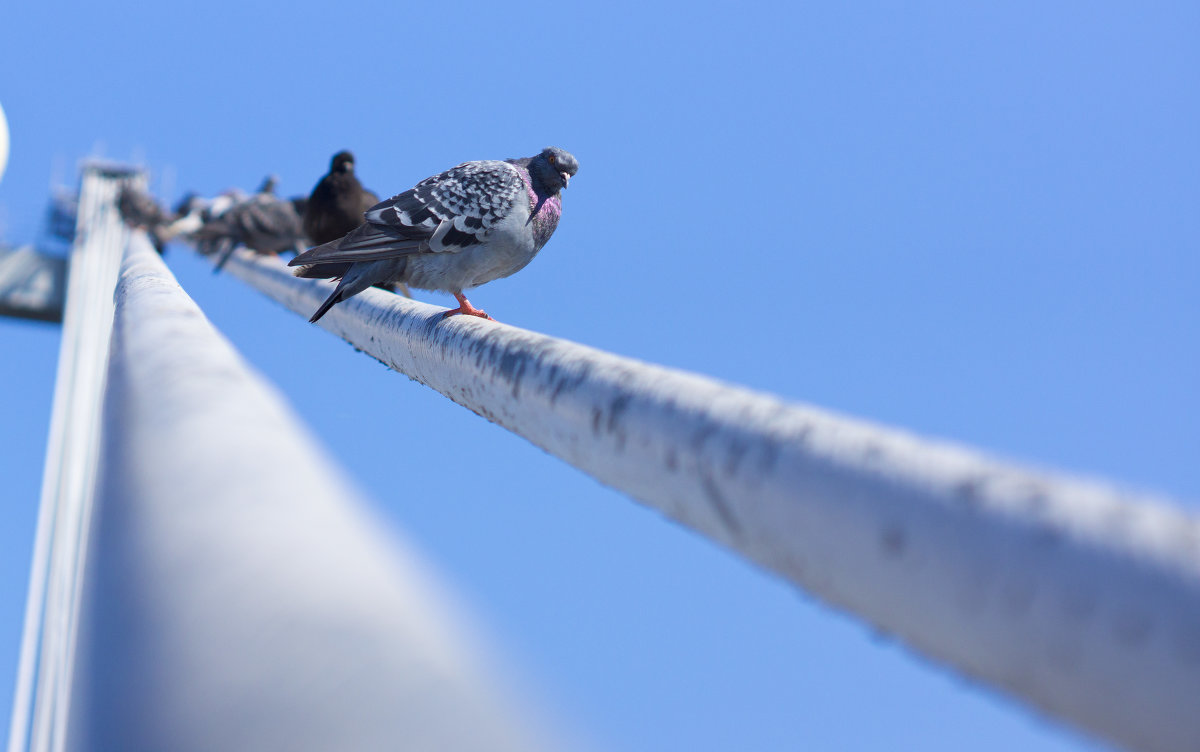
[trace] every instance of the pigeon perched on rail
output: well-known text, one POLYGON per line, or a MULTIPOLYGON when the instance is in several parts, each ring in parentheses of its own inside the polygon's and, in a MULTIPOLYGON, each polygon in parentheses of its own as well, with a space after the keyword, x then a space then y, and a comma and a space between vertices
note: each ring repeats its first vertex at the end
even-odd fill
POLYGON ((164 229, 169 238, 178 238, 191 242, 198 231, 207 223, 219 217, 232 208, 245 202, 249 198, 239 189, 230 189, 210 199, 199 196, 193 192, 188 194, 175 206, 174 213, 178 218, 164 229))
POLYGON ((320 179, 309 196, 307 209, 304 218, 304 232, 314 245, 320 245, 339 239, 362 224, 364 213, 379 201, 378 196, 361 185, 354 172, 355 159, 350 151, 340 151, 332 158, 329 172, 320 179))
MULTIPOLYGON (((303 212, 305 233, 313 245, 319 245, 339 239, 363 223, 363 214, 378 202, 378 195, 362 186, 354 172, 355 160, 351 152, 343 150, 334 155, 328 173, 321 178, 308 198, 306 207, 303 212)), ((390 291, 399 291, 407 297, 411 297, 406 285, 380 282, 377 286, 390 291)), ((340 277, 351 265, 346 263, 338 267, 329 267, 330 275, 340 277)))
POLYGON ((219 259, 214 266, 214 272, 220 271, 237 247, 246 247, 260 254, 275 254, 286 251, 301 252, 304 242, 301 216, 297 209, 296 200, 284 200, 273 195, 277 179, 269 176, 256 194, 245 201, 233 206, 219 216, 205 223, 194 235, 198 250, 203 254, 220 253, 219 259))
POLYGON ((170 238, 165 228, 177 218, 161 205, 150 195, 131 185, 127 184, 122 187, 118 196, 117 207, 122 218, 127 225, 145 229, 160 256, 164 253, 166 241, 170 238))
POLYGON ((381 281, 403 282, 418 288, 451 292, 460 305, 443 315, 463 314, 492 318, 465 299, 462 291, 515 273, 527 265, 553 234, 561 215, 561 194, 579 167, 576 158, 564 150, 550 146, 534 157, 503 161, 469 161, 418 183, 415 187, 374 206, 364 214, 366 222, 345 237, 310 249, 293 259, 288 265, 301 267, 296 276, 322 278, 342 276, 339 284, 309 321, 319 320, 332 306, 381 281))
MULTIPOLYGON (((267 195, 257 195, 245 203, 235 207, 217 220, 226 234, 220 241, 222 248, 221 255, 214 265, 214 272, 219 272, 238 247, 245 247, 261 255, 282 253, 286 251, 301 252, 306 244, 301 228, 302 220, 294 199, 289 200, 267 195)), ((207 225, 200 233, 207 230, 207 225)))

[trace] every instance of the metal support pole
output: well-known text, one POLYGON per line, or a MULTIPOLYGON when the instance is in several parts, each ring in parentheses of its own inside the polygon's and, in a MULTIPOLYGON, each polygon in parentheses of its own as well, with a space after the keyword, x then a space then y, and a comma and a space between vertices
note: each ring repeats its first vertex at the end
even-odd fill
POLYGON ((9 752, 61 749, 63 724, 66 718, 79 578, 94 487, 101 409, 113 312, 112 293, 128 232, 116 212, 116 197, 125 182, 144 189, 144 175, 94 163, 83 170, 76 236, 70 257, 62 335, 47 452, 8 745, 9 752))
POLYGON ((201 752, 212 750, 539 750, 547 745, 530 731, 514 699, 502 696, 442 590, 398 536, 388 535, 273 389, 251 370, 183 291, 140 231, 130 241, 119 279, 104 411, 101 463, 79 623, 79 648, 66 749, 201 752))
POLYGON ((444 594, 418 558, 377 522, 271 388, 251 372, 178 285, 142 233, 129 234, 117 215, 115 201, 123 182, 143 183, 140 174, 93 165, 84 174, 42 497, 8 752, 80 750, 262 750, 339 749, 538 750, 548 743, 530 729, 516 700, 496 692, 491 670, 444 594))
MULTIPOLYGON (((1016 466, 966 448, 932 440, 508 326, 465 316, 443 319, 439 308, 371 289, 334 308, 319 324, 388 365, 616 488, 890 634, 930 658, 1107 740, 1145 751, 1195 751, 1200 729, 1200 520, 1168 502, 1100 483, 1016 466)), ((225 268, 306 318, 331 291, 328 283, 295 278, 277 259, 238 252, 225 268)))

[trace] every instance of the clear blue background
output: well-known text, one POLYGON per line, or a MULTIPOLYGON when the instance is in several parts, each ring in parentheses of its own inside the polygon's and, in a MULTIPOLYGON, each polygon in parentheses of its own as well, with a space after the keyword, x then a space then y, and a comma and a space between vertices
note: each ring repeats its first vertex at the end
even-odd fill
MULTIPOLYGON (((0 14, 0 99, 11 123, 12 153, 0 194, 7 241, 34 239, 52 179, 73 182, 75 161, 90 154, 145 161, 167 194, 251 187, 274 171, 285 194, 307 193, 338 148, 354 149, 365 184, 388 195, 461 160, 530 155, 549 143, 574 151, 583 166, 566 195, 564 222, 544 253, 524 272, 475 291, 471 300, 505 322, 1048 465, 1200 500, 1200 104, 1200 5, 1193 2, 767 3, 436 3, 97 3, 9 3, 0 14)), ((630 750, 1068 750, 1093 744, 933 666, 354 350, 175 247, 168 258, 184 285, 251 362, 279 385, 394 524, 411 532, 566 726, 603 748, 630 750)), ((0 709, 9 705, 57 350, 55 327, 0 320, 0 709)))

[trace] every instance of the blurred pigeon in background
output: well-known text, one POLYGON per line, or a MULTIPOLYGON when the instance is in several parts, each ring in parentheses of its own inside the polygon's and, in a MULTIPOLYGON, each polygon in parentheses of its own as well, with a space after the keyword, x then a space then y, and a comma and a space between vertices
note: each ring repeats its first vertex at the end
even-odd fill
POLYGON ((128 226, 145 229, 150 236, 157 252, 163 255, 168 237, 167 226, 176 219, 175 215, 159 204, 152 196, 126 183, 122 188, 118 196, 117 206, 123 220, 128 226))
POLYGON ((207 223, 219 217, 235 206, 245 202, 247 198, 244 192, 238 189, 230 189, 210 199, 202 197, 194 193, 189 193, 175 206, 174 213, 178 218, 165 228, 168 238, 179 238, 193 243, 195 234, 207 223))
MULTIPOLYGON (((313 245, 321 245, 341 238, 364 223, 364 213, 379 201, 378 196, 373 192, 364 188, 355 174, 355 158, 349 150, 343 150, 333 156, 328 173, 319 180, 309 197, 304 214, 304 224, 305 234, 313 245)), ((406 284, 380 281, 377 286, 411 297, 406 284)), ((347 263, 337 267, 329 267, 332 276, 340 276, 351 266, 347 263)))
POLYGON ((443 315, 463 314, 492 318, 465 299, 461 291, 513 274, 527 265, 553 234, 561 215, 561 193, 579 167, 574 155, 550 146, 534 157, 503 161, 469 161, 418 183, 415 187, 370 208, 365 215, 366 222, 341 239, 324 243, 297 256, 288 265, 301 267, 296 276, 315 278, 342 277, 337 287, 309 320, 318 321, 332 306, 379 282, 404 282, 418 288, 451 292, 460 305, 443 315))
POLYGON ((206 222, 193 235, 199 252, 206 255, 215 253, 220 254, 213 271, 220 271, 237 247, 245 247, 261 254, 275 254, 287 251, 302 251, 304 244, 302 218, 292 200, 280 199, 273 194, 278 180, 270 175, 254 195, 206 222))
POLYGON ((258 194, 274 195, 278 184, 278 175, 270 174, 265 177, 263 182, 255 193, 258 194))

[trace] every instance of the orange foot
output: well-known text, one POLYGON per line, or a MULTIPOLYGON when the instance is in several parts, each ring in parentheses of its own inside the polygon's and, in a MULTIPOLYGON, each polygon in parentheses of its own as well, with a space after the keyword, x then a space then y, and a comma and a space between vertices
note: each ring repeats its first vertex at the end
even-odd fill
POLYGON ((446 311, 442 317, 446 317, 459 314, 475 316, 494 321, 494 319, 484 311, 475 307, 459 292, 454 292, 453 294, 459 304, 459 308, 446 311))

